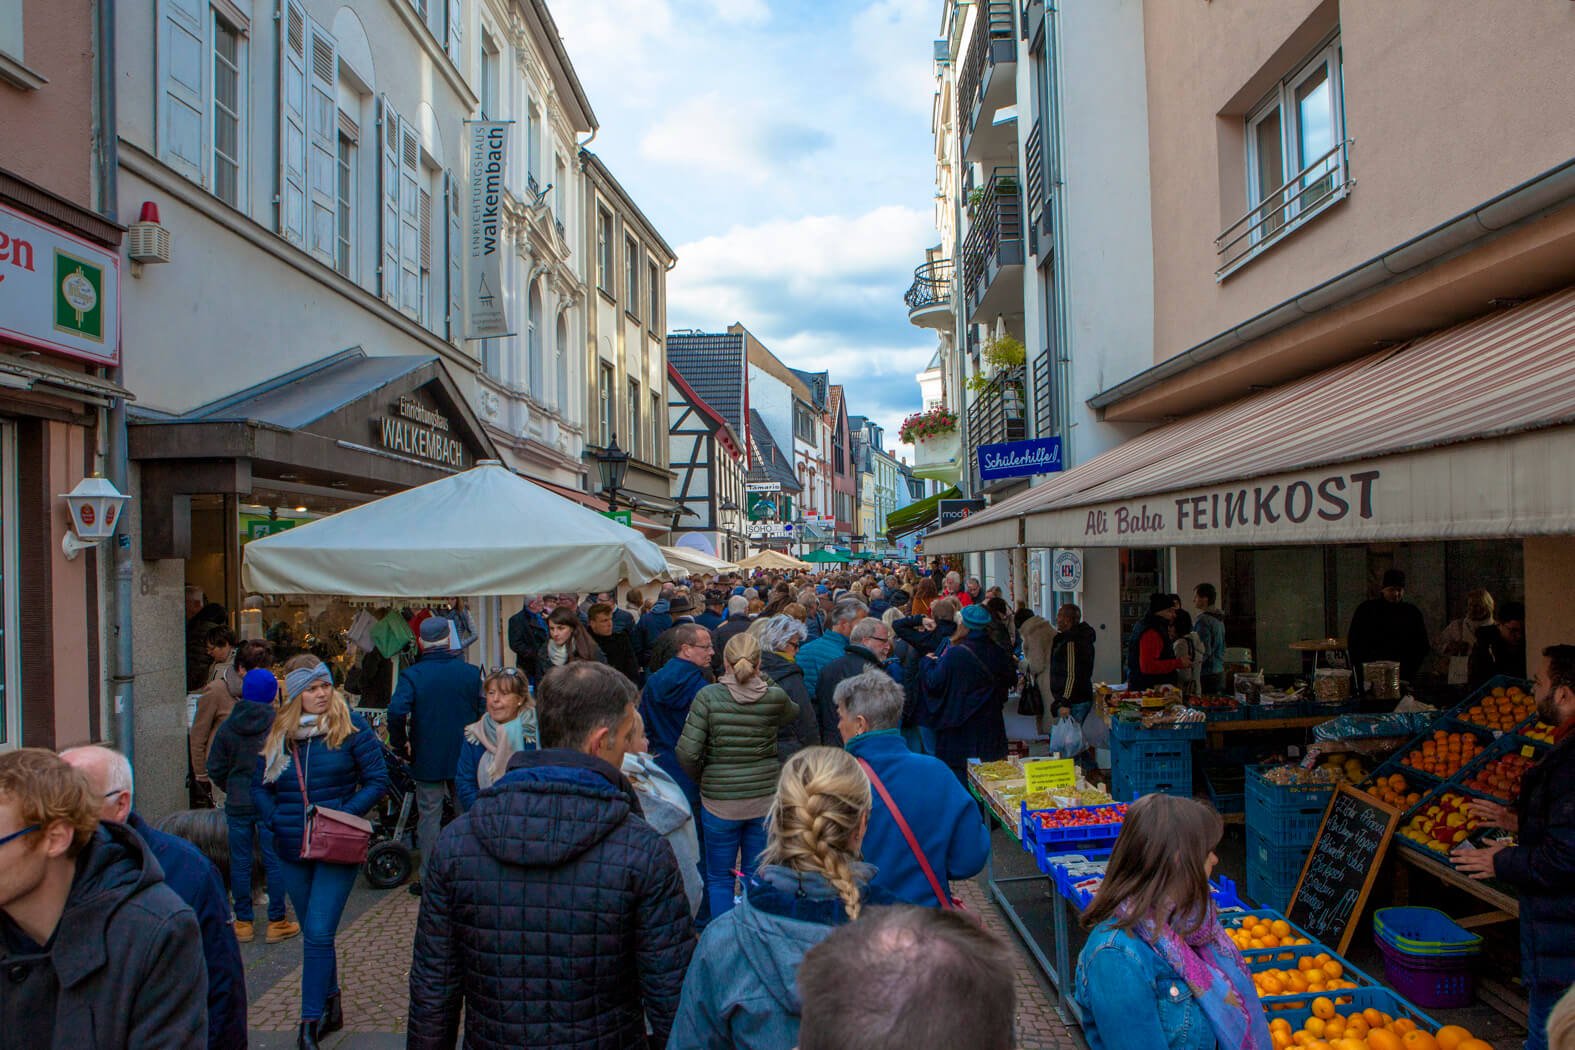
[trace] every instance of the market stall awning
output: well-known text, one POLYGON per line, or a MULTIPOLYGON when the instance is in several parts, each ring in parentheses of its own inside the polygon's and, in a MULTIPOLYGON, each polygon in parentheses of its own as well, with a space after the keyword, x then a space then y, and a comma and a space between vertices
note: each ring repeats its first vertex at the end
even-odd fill
POLYGON ((764 550, 739 561, 739 568, 746 569, 806 570, 813 567, 807 563, 777 551, 764 550))
POLYGON ((925 538, 927 555, 1017 547, 1157 546, 1503 537, 1575 532, 1575 296, 1567 290, 1463 324, 1149 431, 1084 464, 925 538))
POLYGON ((955 485, 942 492, 925 498, 890 513, 887 518, 886 535, 889 539, 914 532, 935 522, 939 515, 939 500, 961 498, 961 492, 955 485))
POLYGON ((830 563, 843 564, 848 563, 852 558, 846 553, 827 548, 810 552, 803 556, 802 561, 814 564, 826 564, 830 563))
POLYGON ((256 594, 310 594, 403 598, 456 595, 475 596, 608 590, 625 580, 637 585, 668 576, 668 566, 659 548, 632 529, 544 489, 490 460, 474 468, 247 544, 243 552, 242 585, 256 594))
POLYGON ((712 557, 700 551, 686 547, 661 546, 660 549, 670 568, 681 574, 697 575, 706 574, 714 575, 734 571, 738 568, 736 564, 712 557))

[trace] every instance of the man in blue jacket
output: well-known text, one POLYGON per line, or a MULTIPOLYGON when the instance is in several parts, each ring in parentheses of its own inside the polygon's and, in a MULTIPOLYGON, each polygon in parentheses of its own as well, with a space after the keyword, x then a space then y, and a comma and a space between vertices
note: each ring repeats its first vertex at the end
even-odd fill
POLYGON ((712 681, 711 663, 714 646, 710 632, 693 622, 674 627, 676 656, 649 676, 642 694, 640 706, 653 758, 682 788, 696 815, 700 812, 699 786, 683 771, 676 757, 676 745, 682 733, 694 696, 712 681))
POLYGON ((640 619, 634 628, 634 638, 637 655, 642 667, 648 670, 655 670, 651 665, 652 650, 658 638, 675 624, 674 618, 670 613, 670 598, 664 595, 658 599, 640 619))
POLYGON ((95 798, 100 798, 100 820, 127 825, 142 839, 163 872, 165 882, 195 913, 200 930, 207 973, 207 1047, 213 1050, 247 1047, 247 995, 240 949, 229 919, 228 897, 218 869, 197 847, 182 839, 152 828, 133 809, 133 775, 130 763, 123 755, 104 746, 85 746, 61 752, 61 759, 84 774, 95 798))
POLYGON ((821 669, 844 654, 854 625, 869 614, 867 606, 855 598, 837 602, 829 615, 825 631, 818 637, 806 642, 797 654, 796 662, 804 674, 806 689, 811 696, 815 696, 821 669))
MULTIPOLYGON (((449 621, 433 616, 422 623, 420 637, 421 655, 416 664, 401 673, 388 710, 389 741, 395 751, 407 756, 415 783, 418 812, 417 835, 422 854, 421 873, 424 878, 432 848, 441 830, 444 799, 451 793, 465 727, 480 718, 484 708, 481 669, 464 661, 459 652, 449 649, 449 621)), ((421 882, 411 883, 409 893, 421 895, 421 882)))
MULTIPOLYGON (((990 836, 973 799, 943 761, 909 751, 900 731, 904 699, 903 689, 884 671, 872 670, 843 680, 834 691, 839 726, 847 751, 866 764, 873 786, 877 778, 903 816, 943 893, 949 881, 971 878, 983 870, 990 853, 990 836)), ((878 869, 873 885, 910 904, 940 908, 943 903, 879 790, 874 790, 862 857, 878 869)))

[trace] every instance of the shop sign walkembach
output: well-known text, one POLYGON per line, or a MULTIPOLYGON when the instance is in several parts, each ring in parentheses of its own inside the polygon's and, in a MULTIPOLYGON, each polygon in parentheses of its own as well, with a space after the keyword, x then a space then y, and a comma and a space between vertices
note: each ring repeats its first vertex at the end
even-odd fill
POLYGON ((48 226, 8 207, 0 206, 0 337, 100 364, 116 365, 119 360, 119 254, 48 226))
POLYGON ((388 415, 372 420, 380 447, 388 451, 433 461, 460 470, 467 469, 467 456, 463 442, 453 434, 448 416, 424 405, 414 397, 402 395, 393 404, 388 415))
POLYGON ((1062 471, 1061 437, 1050 437, 1011 442, 982 445, 977 450, 981 479, 986 482, 1062 471))

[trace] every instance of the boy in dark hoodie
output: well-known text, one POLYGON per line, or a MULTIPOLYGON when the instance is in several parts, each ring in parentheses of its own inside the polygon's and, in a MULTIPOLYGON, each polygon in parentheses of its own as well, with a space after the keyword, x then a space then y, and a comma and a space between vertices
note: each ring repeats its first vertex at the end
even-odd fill
POLYGON ((272 671, 265 668, 271 661, 271 649, 263 665, 247 670, 242 683, 241 702, 236 704, 216 735, 207 760, 207 772, 213 784, 226 792, 224 808, 229 831, 230 879, 237 941, 250 942, 254 935, 252 880, 254 837, 261 849, 269 894, 267 940, 270 944, 295 936, 301 927, 287 918, 285 884, 270 833, 257 834, 262 824, 252 799, 251 782, 263 744, 273 724, 275 712, 273 703, 279 694, 279 684, 272 671))

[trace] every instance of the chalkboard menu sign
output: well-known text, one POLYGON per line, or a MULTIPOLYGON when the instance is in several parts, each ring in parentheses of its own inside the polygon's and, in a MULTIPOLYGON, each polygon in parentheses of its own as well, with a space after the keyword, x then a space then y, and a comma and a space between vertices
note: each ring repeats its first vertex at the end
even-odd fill
POLYGON ((1332 797, 1288 908, 1288 918, 1316 940, 1334 945, 1341 954, 1345 953, 1398 821, 1400 812, 1347 785, 1340 785, 1332 797))

